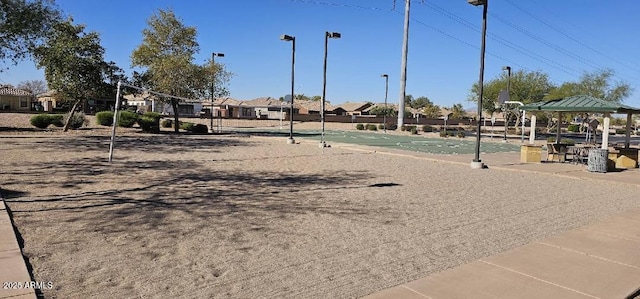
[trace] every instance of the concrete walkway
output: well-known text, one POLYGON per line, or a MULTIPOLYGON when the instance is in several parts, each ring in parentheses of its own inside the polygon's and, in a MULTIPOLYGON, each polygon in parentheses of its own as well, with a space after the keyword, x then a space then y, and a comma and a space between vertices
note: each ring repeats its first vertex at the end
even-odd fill
POLYGON ((25 287, 25 283, 30 283, 31 279, 15 234, 13 228, 12 222, 9 216, 7 208, 1 194, 0 195, 0 281, 3 285, 0 288, 0 299, 10 298, 13 299, 36 299, 36 294, 34 288, 25 287))
POLYGON ((434 299, 451 298, 635 298, 640 288, 640 208, 614 217, 495 255, 482 259, 369 295, 367 299, 398 298, 429 298, 434 299))

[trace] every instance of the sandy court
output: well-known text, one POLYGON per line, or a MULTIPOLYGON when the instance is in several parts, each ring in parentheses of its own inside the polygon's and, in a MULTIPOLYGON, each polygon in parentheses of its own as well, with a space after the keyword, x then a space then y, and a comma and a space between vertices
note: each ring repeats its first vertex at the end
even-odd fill
POLYGON ((72 133, 48 135, 11 135, 0 138, 2 191, 24 242, 24 249, 37 281, 53 281, 54 289, 43 291, 46 298, 355 298, 589 223, 612 214, 640 206, 638 188, 596 181, 585 181, 542 174, 495 170, 472 171, 468 166, 434 161, 425 154, 408 153, 411 157, 337 147, 321 150, 315 141, 298 140, 302 143, 288 146, 283 137, 180 136, 127 133, 118 138, 113 164, 107 163, 108 134, 85 135, 72 133))

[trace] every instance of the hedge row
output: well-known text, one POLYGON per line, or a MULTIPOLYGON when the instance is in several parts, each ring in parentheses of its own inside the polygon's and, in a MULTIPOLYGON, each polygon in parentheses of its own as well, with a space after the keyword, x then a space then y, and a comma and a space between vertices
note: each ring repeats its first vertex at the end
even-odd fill
MULTIPOLYGON (((35 115, 30 119, 30 123, 34 126, 41 129, 45 129, 51 125, 58 127, 63 127, 65 123, 70 115, 70 112, 64 115, 60 114, 39 114, 35 115)), ((74 129, 80 128, 88 122, 83 112, 77 112, 73 114, 73 118, 69 121, 69 126, 74 129)))
MULTIPOLYGON (((119 127, 125 127, 129 128, 134 126, 133 125, 137 123, 141 128, 145 132, 151 132, 156 133, 160 131, 160 122, 161 114, 154 112, 148 112, 140 116, 133 112, 124 110, 126 111, 119 111, 118 124, 119 127)), ((114 112, 110 111, 102 111, 97 113, 96 114, 96 120, 100 125, 105 126, 113 126, 113 120, 114 112)))

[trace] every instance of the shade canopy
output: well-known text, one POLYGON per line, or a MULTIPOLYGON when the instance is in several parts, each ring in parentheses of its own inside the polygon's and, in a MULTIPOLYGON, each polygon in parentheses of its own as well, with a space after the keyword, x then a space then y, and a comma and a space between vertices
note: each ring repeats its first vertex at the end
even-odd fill
POLYGON ((520 107, 521 110, 530 111, 542 111, 565 112, 594 112, 598 113, 631 114, 640 114, 640 108, 637 108, 600 99, 586 95, 579 95, 575 96, 571 96, 559 99, 538 102, 525 105, 520 107))

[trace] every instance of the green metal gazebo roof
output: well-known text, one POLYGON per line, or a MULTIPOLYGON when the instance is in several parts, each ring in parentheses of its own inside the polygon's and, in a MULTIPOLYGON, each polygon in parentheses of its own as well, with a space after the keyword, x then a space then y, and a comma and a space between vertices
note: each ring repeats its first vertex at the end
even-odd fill
POLYGON ((578 112, 621 113, 625 114, 629 113, 634 114, 640 114, 640 108, 636 108, 629 106, 607 101, 586 95, 577 95, 554 100, 544 101, 528 104, 520 107, 521 110, 530 111, 543 111, 566 112, 578 112))

